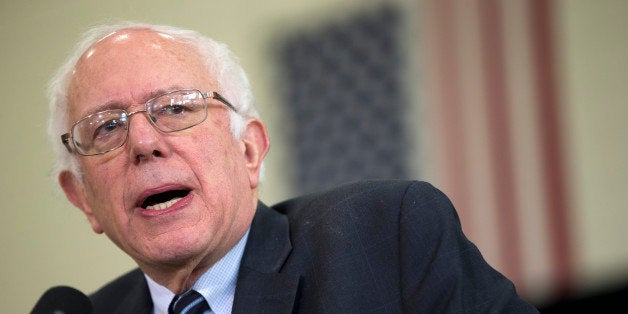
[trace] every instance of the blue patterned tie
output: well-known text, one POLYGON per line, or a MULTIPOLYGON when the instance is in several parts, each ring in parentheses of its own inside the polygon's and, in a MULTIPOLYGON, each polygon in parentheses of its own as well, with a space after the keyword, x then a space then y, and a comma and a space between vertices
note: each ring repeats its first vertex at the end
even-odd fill
POLYGON ((182 294, 174 297, 169 307, 169 314, 201 314, 210 313, 210 308, 204 297, 201 294, 194 290, 188 290, 182 294))

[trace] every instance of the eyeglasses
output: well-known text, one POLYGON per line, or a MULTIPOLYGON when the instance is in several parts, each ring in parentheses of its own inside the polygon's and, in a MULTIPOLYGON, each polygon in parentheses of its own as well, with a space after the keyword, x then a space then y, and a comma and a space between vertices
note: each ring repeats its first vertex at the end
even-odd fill
POLYGON ((138 113, 145 113, 154 127, 163 132, 174 132, 184 130, 202 123, 207 117, 208 99, 216 99, 235 112, 238 111, 226 99, 216 92, 210 92, 204 93, 195 89, 184 89, 165 93, 147 101, 144 109, 131 112, 121 109, 114 109, 93 113, 79 120, 73 124, 69 133, 61 135, 61 140, 71 154, 75 150, 79 155, 88 156, 104 154, 124 145, 128 137, 130 117, 138 113))

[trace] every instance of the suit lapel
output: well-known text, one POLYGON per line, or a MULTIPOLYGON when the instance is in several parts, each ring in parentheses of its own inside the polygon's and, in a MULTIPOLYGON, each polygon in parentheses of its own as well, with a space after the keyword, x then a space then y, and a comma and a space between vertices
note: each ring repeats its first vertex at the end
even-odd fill
POLYGON ((278 273, 292 249, 289 234, 289 225, 286 217, 270 209, 260 202, 253 221, 238 275, 233 307, 233 313, 292 313, 298 291, 300 276, 291 274, 278 273))
POLYGON ((149 289, 145 279, 143 273, 138 270, 135 275, 138 278, 133 282, 135 282, 129 289, 127 293, 123 296, 118 307, 113 313, 152 313, 153 304, 149 289))

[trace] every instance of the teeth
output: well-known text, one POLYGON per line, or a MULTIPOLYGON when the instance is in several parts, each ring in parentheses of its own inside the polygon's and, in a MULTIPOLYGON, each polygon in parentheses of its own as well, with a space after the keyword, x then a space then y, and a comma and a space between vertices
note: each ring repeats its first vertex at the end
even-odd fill
POLYGON ((166 202, 165 202, 152 205, 146 207, 146 209, 151 210, 163 210, 171 206, 181 199, 183 198, 181 197, 176 197, 166 202))

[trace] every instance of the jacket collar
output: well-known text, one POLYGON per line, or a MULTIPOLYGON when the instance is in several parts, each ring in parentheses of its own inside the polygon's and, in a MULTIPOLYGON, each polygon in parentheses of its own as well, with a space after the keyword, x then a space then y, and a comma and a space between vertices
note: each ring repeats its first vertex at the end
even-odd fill
POLYGON ((233 313, 250 313, 259 312, 288 313, 292 312, 298 291, 300 277, 296 275, 280 273, 281 268, 292 250, 292 246, 289 236, 289 225, 287 217, 271 209, 259 201, 255 216, 252 223, 249 236, 242 259, 237 281, 233 307, 233 313))
MULTIPOLYGON (((129 283, 128 291, 123 295, 109 296, 112 298, 118 298, 120 299, 112 302, 118 302, 119 306, 110 313, 152 313, 153 309, 153 303, 147 283, 143 273, 138 268, 130 274, 124 278, 128 278, 127 283, 129 283)), ((99 313, 96 308, 93 313, 99 313)))

